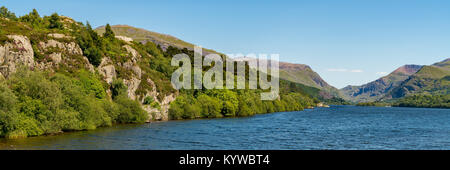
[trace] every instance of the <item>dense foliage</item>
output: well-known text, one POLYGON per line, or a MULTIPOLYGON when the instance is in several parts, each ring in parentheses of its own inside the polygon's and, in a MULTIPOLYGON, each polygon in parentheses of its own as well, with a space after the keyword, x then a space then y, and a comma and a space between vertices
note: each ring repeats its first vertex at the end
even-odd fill
POLYGON ((389 104, 381 102, 367 102, 363 103, 359 103, 355 106, 369 106, 382 107, 389 106, 389 104))
POLYGON ((112 101, 106 97, 105 90, 97 76, 87 71, 80 71, 77 77, 69 77, 60 73, 53 74, 25 69, 21 69, 7 80, 0 81, 0 136, 10 138, 15 138, 47 134, 58 133, 63 131, 84 130, 94 129, 98 127, 106 126, 110 126, 115 123, 144 123, 147 119, 147 115, 136 101, 130 100, 125 94, 118 94, 112 101))
POLYGON ((413 107, 434 108, 450 108, 450 94, 446 94, 448 95, 415 95, 403 98, 394 103, 393 106, 398 107, 413 107))
POLYGON ((209 90, 202 92, 196 92, 195 96, 187 93, 180 95, 171 105, 169 115, 171 119, 183 119, 206 118, 235 117, 243 117, 266 113, 290 111, 298 111, 316 105, 316 103, 312 98, 296 93, 282 94, 279 100, 269 101, 262 101, 260 98, 260 93, 248 90, 209 90))
POLYGON ((349 105, 353 104, 341 98, 335 97, 334 97, 330 99, 321 99, 321 101, 322 101, 328 105, 349 105))
MULTIPOLYGON (((265 101, 261 100, 261 93, 268 92, 260 89, 252 90, 245 89, 245 90, 228 89, 220 90, 180 90, 181 95, 170 105, 169 114, 170 119, 184 119, 207 118, 234 117, 238 117, 251 116, 257 114, 290 111, 297 111, 316 106, 320 101, 316 98, 319 93, 319 89, 283 80, 280 80, 280 95, 279 99, 272 101, 265 101)), ((180 49, 169 47, 164 55, 169 57, 180 53, 186 54, 191 58, 191 62, 193 63, 194 51, 186 49, 180 49)), ((249 68, 247 64, 246 73, 247 86, 248 88, 249 72, 249 68)), ((210 68, 203 67, 204 72, 210 68)), ((225 80, 226 69, 224 71, 224 75, 223 79, 225 80)), ((237 76, 237 72, 235 69, 235 80, 237 76)), ((259 74, 265 74, 260 72, 259 74)))

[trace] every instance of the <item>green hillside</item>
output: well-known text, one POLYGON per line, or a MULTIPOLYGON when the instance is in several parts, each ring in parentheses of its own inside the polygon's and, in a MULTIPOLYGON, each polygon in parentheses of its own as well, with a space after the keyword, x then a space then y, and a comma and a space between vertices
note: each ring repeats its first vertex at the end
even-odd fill
POLYGON ((361 86, 349 86, 342 89, 341 88, 341 92, 346 100, 350 100, 354 102, 371 102, 376 101, 381 99, 393 89, 400 85, 404 81, 408 79, 411 75, 415 74, 418 70, 422 68, 422 66, 414 65, 406 65, 399 68, 388 75, 377 80, 361 86))
MULTIPOLYGON (((296 111, 314 107, 320 102, 318 99, 319 89, 292 82, 282 80, 279 98, 272 101, 261 101, 261 93, 268 90, 257 89, 191 90, 175 90, 171 83, 171 75, 178 67, 171 66, 171 60, 174 54, 186 53, 193 61, 194 51, 187 48, 181 48, 183 42, 166 36, 164 42, 174 43, 176 47, 169 45, 165 50, 152 41, 145 43, 117 38, 113 28, 107 25, 103 34, 99 34, 92 29, 90 25, 77 22, 70 18, 55 14, 43 17, 35 10, 26 15, 18 17, 3 7, 0 13, 0 137, 19 138, 81 130, 89 130, 121 123, 141 123, 153 121, 204 118, 236 117, 251 116, 257 114, 287 111, 296 111)), ((203 67, 203 72, 207 71, 210 67, 203 67)), ((247 73, 250 68, 247 64, 247 73)))
POLYGON ((400 98, 405 96, 409 96, 415 94, 443 95, 450 94, 450 83, 449 79, 450 75, 450 63, 448 59, 447 60, 440 62, 430 66, 425 66, 421 69, 415 74, 410 77, 406 80, 400 85, 394 89, 390 93, 386 98, 400 98))
MULTIPOLYGON (((322 92, 318 93, 316 97, 321 98, 326 100, 336 98, 340 98, 339 90, 331 86, 320 77, 317 73, 312 70, 309 66, 301 64, 295 64, 283 62, 280 62, 280 79, 302 84, 308 86, 320 89, 322 92)), ((158 33, 126 25, 115 25, 111 27, 115 34, 117 35, 131 38, 135 41, 141 42, 145 44, 147 42, 152 42, 160 46, 165 51, 171 46, 179 48, 185 48, 192 51, 194 46, 194 44, 184 41, 172 36, 158 33)), ((211 53, 218 53, 214 51, 209 49, 203 49, 204 55, 211 53)), ((100 34, 104 33, 104 27, 100 27, 95 30, 100 34)))
MULTIPOLYGON (((112 25, 111 27, 114 32, 117 36, 123 36, 131 38, 135 41, 137 42, 141 42, 145 44, 147 42, 152 42, 156 44, 161 46, 161 48, 165 50, 170 46, 176 47, 181 49, 184 48, 191 49, 192 51, 195 45, 184 41, 170 35, 149 31, 147 30, 126 25, 112 25)), ((101 26, 103 27, 96 28, 95 31, 100 34, 103 34, 105 31, 105 26, 101 26)), ((219 53, 212 50, 206 49, 203 50, 207 53, 219 53)))

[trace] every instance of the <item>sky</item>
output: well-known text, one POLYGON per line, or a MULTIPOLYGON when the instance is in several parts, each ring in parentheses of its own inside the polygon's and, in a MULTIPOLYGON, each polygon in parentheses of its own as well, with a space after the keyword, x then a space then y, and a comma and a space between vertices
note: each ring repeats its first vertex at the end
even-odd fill
POLYGON ((218 1, 196 0, 129 0, 125 1, 109 0, 0 0, 0 6, 5 6, 19 16, 29 13, 34 7, 43 15, 50 15, 55 12, 82 22, 88 21, 95 27, 110 24, 124 24, 174 36, 186 41, 227 54, 245 54, 256 53, 279 54, 281 61, 310 65, 326 81, 339 89, 349 85, 361 85, 377 79, 406 64, 430 65, 450 57, 450 1, 440 0, 323 0, 297 1, 279 0, 228 0, 218 1))

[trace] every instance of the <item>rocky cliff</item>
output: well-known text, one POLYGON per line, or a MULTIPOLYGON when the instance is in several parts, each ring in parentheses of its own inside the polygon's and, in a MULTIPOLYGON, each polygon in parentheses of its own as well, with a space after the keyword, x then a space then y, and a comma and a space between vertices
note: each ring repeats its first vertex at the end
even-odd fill
MULTIPOLYGON (((160 93, 157 92, 154 82, 150 78, 142 79, 143 70, 138 64, 143 57, 130 45, 124 45, 123 48, 127 51, 126 60, 122 63, 113 63, 110 57, 104 57, 98 67, 94 67, 84 55, 82 50, 73 38, 67 35, 52 33, 45 36, 47 37, 38 43, 37 47, 33 49, 32 44, 27 36, 21 35, 8 35, 9 40, 4 45, 0 45, 0 78, 6 78, 17 70, 18 67, 24 66, 33 69, 44 70, 52 72, 59 70, 69 71, 72 69, 85 69, 100 75, 106 83, 111 84, 114 79, 118 78, 117 69, 129 71, 131 74, 122 80, 128 88, 128 97, 134 100, 139 100, 142 104, 144 99, 148 97, 153 98, 155 102, 159 103, 160 108, 153 108, 149 105, 141 105, 150 115, 150 120, 168 120, 168 111, 171 102, 175 100, 176 94, 172 93, 165 96, 159 97, 160 93), (154 88, 138 94, 136 92, 143 83, 154 88), (36 57, 37 56, 42 56, 42 58, 36 57)), ((111 91, 107 92, 111 95, 111 91)))

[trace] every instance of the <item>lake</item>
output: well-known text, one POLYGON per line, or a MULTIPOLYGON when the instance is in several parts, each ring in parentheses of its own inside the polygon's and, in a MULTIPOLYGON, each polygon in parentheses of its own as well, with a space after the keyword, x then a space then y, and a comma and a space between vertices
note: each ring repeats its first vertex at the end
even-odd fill
POLYGON ((61 135, 36 137, 16 140, 0 139, 0 149, 39 149, 50 150, 61 149, 74 150, 81 149, 86 150, 107 149, 120 150, 124 149, 129 150, 221 150, 314 150, 318 149, 347 150, 359 149, 366 150, 433 150, 450 149, 450 110, 444 109, 401 108, 368 107, 346 106, 333 106, 329 108, 320 108, 296 112, 286 112, 267 114, 244 118, 230 118, 161 122, 139 125, 122 125, 89 131, 65 133, 61 135))

